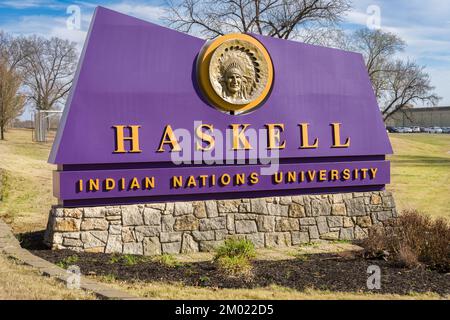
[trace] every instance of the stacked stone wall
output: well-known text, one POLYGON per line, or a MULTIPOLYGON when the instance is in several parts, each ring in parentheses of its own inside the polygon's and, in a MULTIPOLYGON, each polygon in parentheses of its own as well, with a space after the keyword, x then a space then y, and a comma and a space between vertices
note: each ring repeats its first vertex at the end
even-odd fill
POLYGON ((228 237, 240 237, 252 241, 257 248, 298 245, 304 243, 323 240, 350 240, 366 238, 368 234, 368 228, 374 224, 382 224, 390 218, 397 216, 394 200, 390 191, 375 192, 290 196, 228 200, 217 200, 186 202, 154 203, 117 206, 74 208, 53 207, 50 213, 46 236, 46 243, 54 249, 69 249, 77 251, 153 255, 164 253, 173 254, 213 250, 228 237))

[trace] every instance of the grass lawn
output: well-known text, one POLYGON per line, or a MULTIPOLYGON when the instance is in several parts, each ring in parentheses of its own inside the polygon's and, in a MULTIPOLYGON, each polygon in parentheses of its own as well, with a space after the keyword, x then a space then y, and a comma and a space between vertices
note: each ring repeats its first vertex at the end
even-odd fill
MULTIPOLYGON (((392 164, 391 184, 386 188, 393 192, 399 209, 414 208, 434 216, 450 217, 450 135, 426 134, 391 134, 390 137, 395 154, 388 157, 392 164)), ((7 140, 0 142, 0 169, 6 170, 7 176, 3 199, 0 203, 0 217, 11 224, 15 233, 19 233, 43 230, 46 226, 50 206, 57 201, 52 195, 52 171, 55 167, 46 163, 52 143, 32 143, 30 130, 9 130, 6 135, 7 140)), ((174 283, 145 282, 125 283, 112 279, 100 279, 106 282, 141 296, 154 298, 203 299, 331 299, 409 299, 431 299, 440 297, 433 294, 414 294, 403 296, 360 293, 340 293, 324 291, 310 290, 299 292, 292 289, 275 286, 257 289, 215 289, 184 286, 174 283)), ((1 298, 46 298, 53 292, 49 287, 56 288, 57 284, 46 280, 41 283, 37 274, 31 274, 29 269, 11 262, 0 255, 0 293, 6 288, 5 294, 1 298), (20 290, 24 291, 28 284, 31 290, 28 296, 14 290, 11 279, 18 283, 20 290)), ((71 295, 63 290, 54 294, 55 298, 77 298, 77 295, 71 295)))
POLYGON ((51 147, 51 142, 47 143, 38 143, 32 142, 31 130, 9 130, 6 134, 6 141, 0 141, 0 169, 5 170, 7 175, 4 188, 3 200, 0 204, 0 215, 4 220, 12 225, 14 232, 18 233, 45 229, 51 204, 56 204, 57 200, 52 196, 52 170, 54 170, 54 166, 46 163, 51 147))
POLYGON ((391 184, 387 186, 387 189, 393 192, 399 211, 412 208, 417 209, 422 212, 427 213, 433 216, 440 216, 450 218, 450 135, 438 134, 389 134, 394 151, 394 155, 387 157, 391 162, 391 184))

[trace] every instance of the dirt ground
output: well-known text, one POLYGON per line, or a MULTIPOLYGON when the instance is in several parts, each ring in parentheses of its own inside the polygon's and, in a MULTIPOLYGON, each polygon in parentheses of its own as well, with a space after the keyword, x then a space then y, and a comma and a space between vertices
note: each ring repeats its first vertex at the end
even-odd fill
POLYGON ((279 252, 275 257, 271 254, 258 254, 259 258, 252 262, 253 272, 240 276, 228 276, 210 259, 208 254, 187 258, 173 257, 173 262, 168 264, 152 258, 139 256, 83 253, 77 253, 67 250, 56 251, 44 250, 38 250, 32 251, 37 255, 54 263, 64 263, 69 260, 80 267, 83 274, 102 277, 107 279, 121 281, 128 285, 138 282, 151 283, 155 282, 172 283, 180 283, 185 286, 200 287, 218 290, 225 289, 255 289, 273 286, 287 288, 300 292, 311 289, 318 290, 328 290, 337 293, 341 292, 374 293, 366 287, 368 275, 367 270, 370 265, 378 265, 381 270, 381 289, 375 292, 379 294, 393 294, 408 295, 412 293, 434 293, 444 298, 450 294, 449 274, 440 273, 422 268, 410 269, 401 268, 383 260, 367 260, 357 253, 350 253, 346 251, 334 253, 316 253, 294 248, 287 252, 279 252))

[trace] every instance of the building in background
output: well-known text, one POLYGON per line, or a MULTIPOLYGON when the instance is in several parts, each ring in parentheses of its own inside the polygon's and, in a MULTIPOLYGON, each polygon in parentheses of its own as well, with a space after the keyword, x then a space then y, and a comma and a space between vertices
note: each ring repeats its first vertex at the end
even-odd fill
POLYGON ((386 126, 403 127, 419 126, 422 127, 432 127, 436 126, 441 127, 450 127, 450 106, 443 106, 441 107, 423 107, 419 108, 415 107, 410 107, 400 110, 393 114, 390 118, 386 120, 386 126))

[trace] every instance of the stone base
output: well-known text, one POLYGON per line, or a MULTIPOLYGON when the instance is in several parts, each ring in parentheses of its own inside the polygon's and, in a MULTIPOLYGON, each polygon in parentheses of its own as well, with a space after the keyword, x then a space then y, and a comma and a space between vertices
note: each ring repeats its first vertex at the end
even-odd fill
POLYGON ((258 248, 296 245, 321 240, 348 240, 361 239, 367 236, 369 227, 374 224, 381 224, 388 219, 397 216, 394 200, 390 191, 376 192, 291 196, 245 199, 141 204, 117 206, 72 208, 53 207, 50 213, 46 235, 46 243, 54 249, 69 249, 77 251, 149 255, 186 253, 202 251, 211 251, 229 237, 239 237, 249 239, 258 248))

